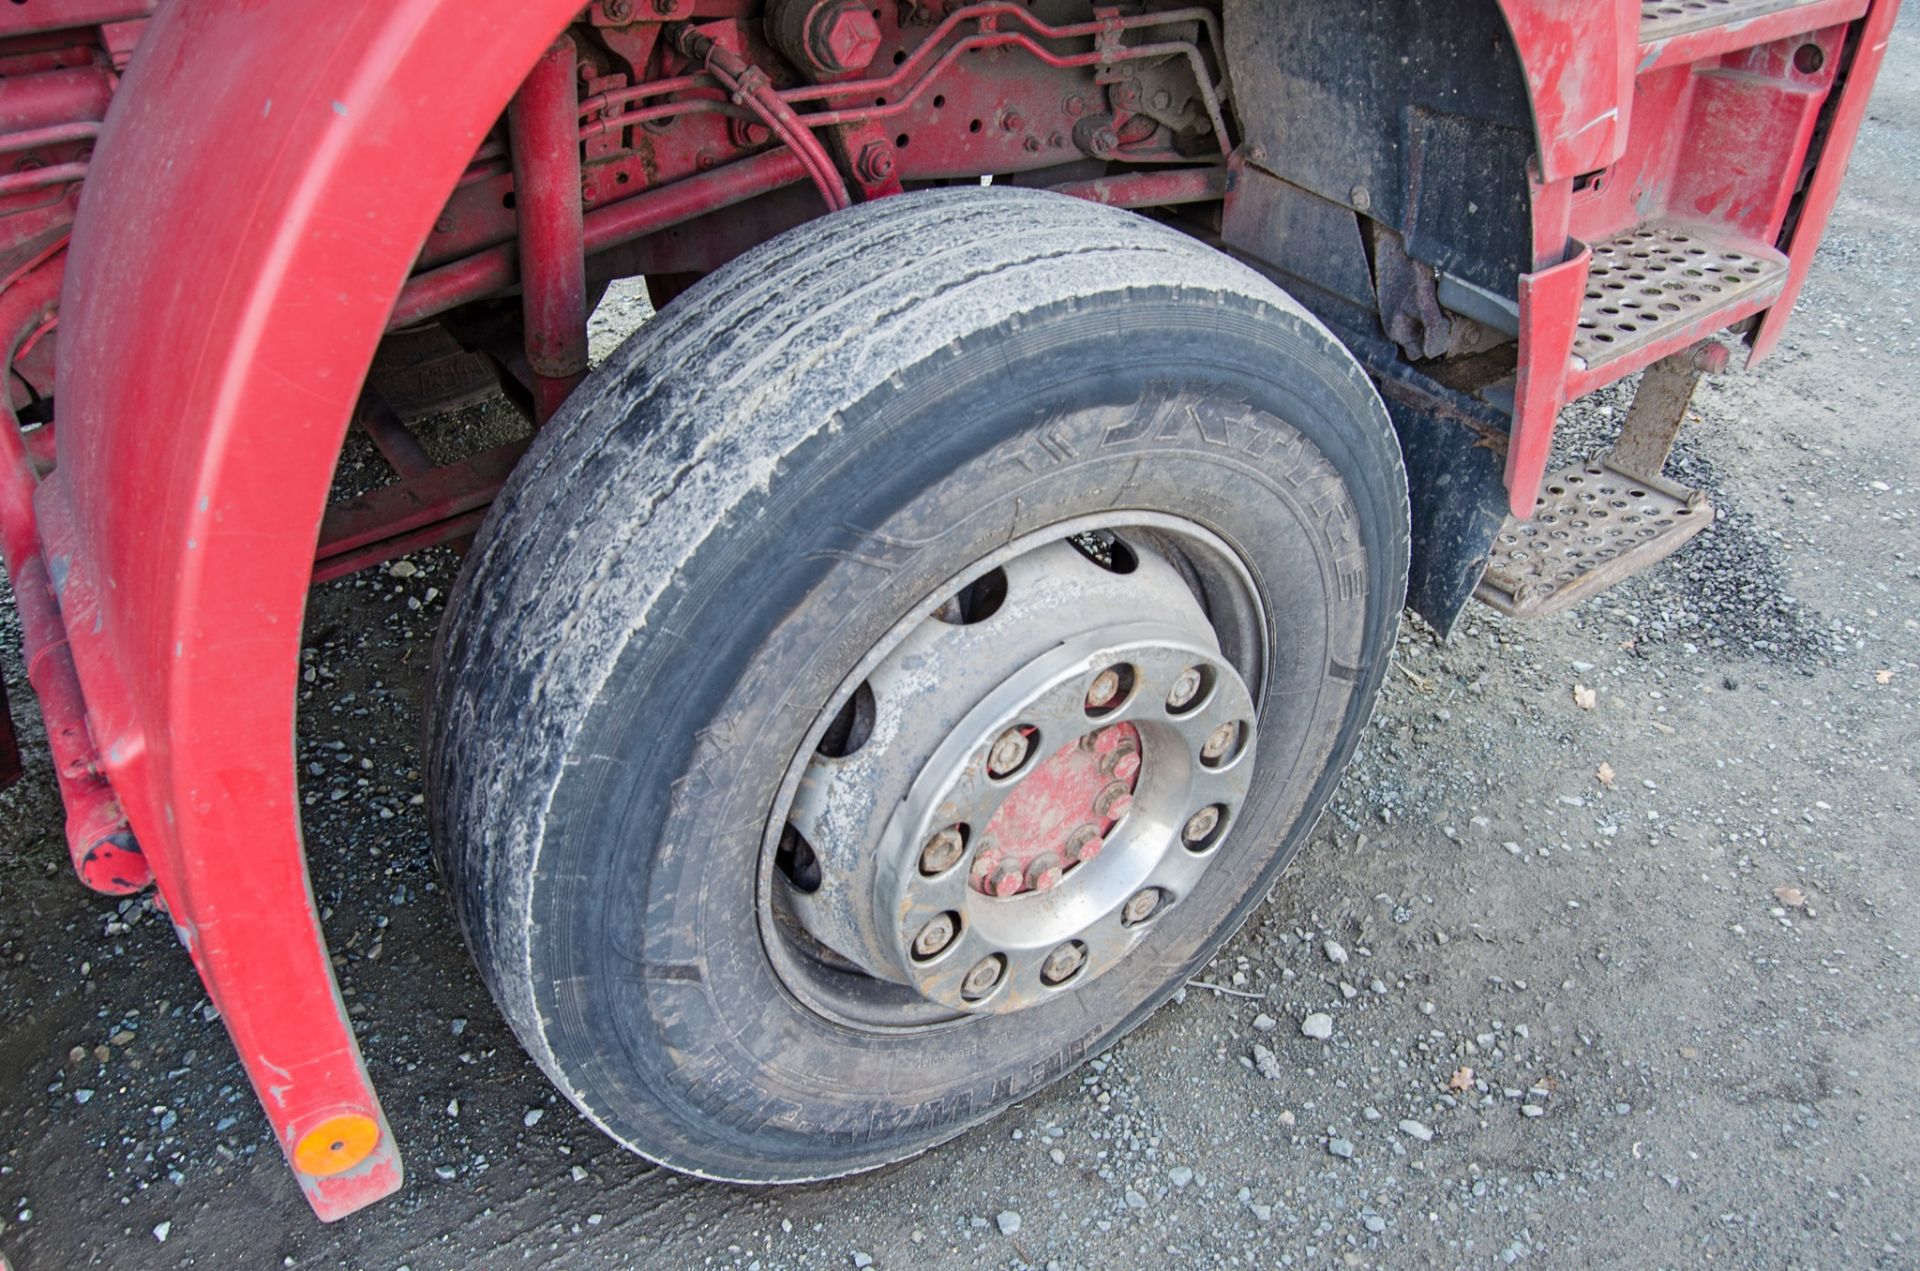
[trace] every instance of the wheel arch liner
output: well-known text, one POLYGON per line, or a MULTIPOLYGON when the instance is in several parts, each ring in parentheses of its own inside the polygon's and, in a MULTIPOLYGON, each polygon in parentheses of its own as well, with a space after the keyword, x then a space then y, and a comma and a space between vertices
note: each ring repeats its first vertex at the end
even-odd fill
POLYGON ((401 1166, 343 1010, 313 906, 300 836, 293 730, 299 636, 318 527, 351 408, 395 297, 447 193, 531 64, 577 9, 577 0, 531 0, 476 9, 457 0, 400 0, 384 5, 276 5, 217 0, 163 7, 111 108, 73 238, 60 339, 58 469, 39 494, 43 532, 104 766, 126 807, 178 931, 223 1016, 275 1132, 317 1214, 336 1219, 398 1188, 401 1166), (379 1128, 368 1155, 332 1158, 309 1136, 344 1119, 360 1143, 368 1118, 379 1128))

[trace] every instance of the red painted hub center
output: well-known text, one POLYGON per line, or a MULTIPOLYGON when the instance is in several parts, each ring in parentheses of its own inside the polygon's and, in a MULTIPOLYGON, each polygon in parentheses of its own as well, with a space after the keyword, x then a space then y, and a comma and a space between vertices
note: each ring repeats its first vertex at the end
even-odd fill
POLYGON ((1117 724, 1090 733, 1061 748, 1030 770, 995 813, 980 836, 969 873, 970 885, 979 892, 1003 898, 1052 887, 1069 871, 1098 854, 1113 826, 1126 814, 1138 782, 1143 758, 1138 730, 1132 724, 1117 724))

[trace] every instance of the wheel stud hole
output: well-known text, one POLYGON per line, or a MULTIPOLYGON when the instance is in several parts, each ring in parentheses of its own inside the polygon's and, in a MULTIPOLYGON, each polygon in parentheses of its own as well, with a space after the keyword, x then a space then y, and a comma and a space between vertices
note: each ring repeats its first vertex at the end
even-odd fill
POLYGON ((1131 574, 1138 566, 1138 557, 1132 548, 1110 531, 1094 530, 1070 536, 1067 541, 1084 557, 1101 568, 1116 574, 1131 574))
POLYGON ((796 827, 789 823, 784 827, 776 852, 775 866, 792 886, 801 893, 812 894, 818 890, 822 882, 822 872, 818 859, 809 843, 796 827))
POLYGON ((826 758, 844 758, 857 752, 871 736, 875 714, 875 697, 870 684, 863 681, 830 723, 817 746, 817 753, 826 758))
POLYGON ((1193 814, 1184 824, 1181 833, 1182 844, 1188 851, 1198 854, 1211 850, 1220 840, 1223 835, 1226 821, 1226 810, 1222 805, 1214 804, 1203 808, 1193 814))
POLYGON ((1086 713, 1093 718, 1100 718, 1120 710, 1131 698, 1138 678, 1132 665, 1120 663, 1108 667, 1099 672, 1090 683, 1085 698, 1086 713))
POLYGON ((933 615, 940 621, 953 625, 969 625, 987 620, 997 613, 1006 599, 1008 586, 1007 577, 1003 569, 995 568, 965 587, 941 604, 933 615))
POLYGON ((1203 767, 1216 770, 1228 766, 1242 751, 1247 733, 1245 726, 1236 720, 1219 725, 1211 732, 1201 746, 1200 761, 1203 767))
POLYGON ((1180 673, 1169 691, 1166 701, 1168 712, 1176 717, 1187 715, 1201 708, 1209 699, 1216 680, 1216 674, 1211 666, 1199 665, 1188 668, 1180 673))

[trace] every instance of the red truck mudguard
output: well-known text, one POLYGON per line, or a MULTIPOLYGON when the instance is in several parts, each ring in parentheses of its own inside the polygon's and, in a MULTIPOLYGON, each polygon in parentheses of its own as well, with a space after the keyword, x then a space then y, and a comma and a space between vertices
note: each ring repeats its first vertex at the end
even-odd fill
POLYGON ((103 768, 123 802, 178 931, 223 1016, 284 1151, 319 1216, 335 1219, 399 1187, 402 1168, 338 995, 309 891, 296 796, 294 718, 298 648, 318 526, 352 406, 390 310, 438 208, 529 68, 574 13, 576 0, 394 0, 379 4, 311 5, 217 0, 163 6, 111 108, 71 246, 60 341, 58 467, 39 495, 44 551, 56 578, 103 768))

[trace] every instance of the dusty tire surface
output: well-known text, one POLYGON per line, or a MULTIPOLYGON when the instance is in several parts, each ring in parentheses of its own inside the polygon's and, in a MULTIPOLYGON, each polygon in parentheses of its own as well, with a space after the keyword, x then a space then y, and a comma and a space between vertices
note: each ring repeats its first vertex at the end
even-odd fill
POLYGON ((436 671, 428 763, 435 844, 483 977, 524 1046, 570 1100, 613 1137, 663 1164, 712 1178, 784 1182, 850 1173, 911 1155, 958 1133, 1069 1070, 1147 1016, 1241 923, 1300 845, 1353 749, 1394 644, 1408 559, 1405 483, 1390 425, 1363 373, 1331 335, 1272 285, 1218 253, 1141 218, 1049 195, 972 189, 889 199, 792 230, 704 280, 620 348, 547 428, 494 507, 449 609, 436 671), (787 991, 769 958, 759 902, 769 874, 764 846, 781 778, 850 668, 886 630, 1000 545, 1112 509, 1184 517, 1234 549, 1260 593, 1258 796, 1240 817, 1235 850, 1186 907, 1196 918, 1162 926, 1120 968, 1047 1006, 931 1032, 863 1030, 820 1015, 787 991))

